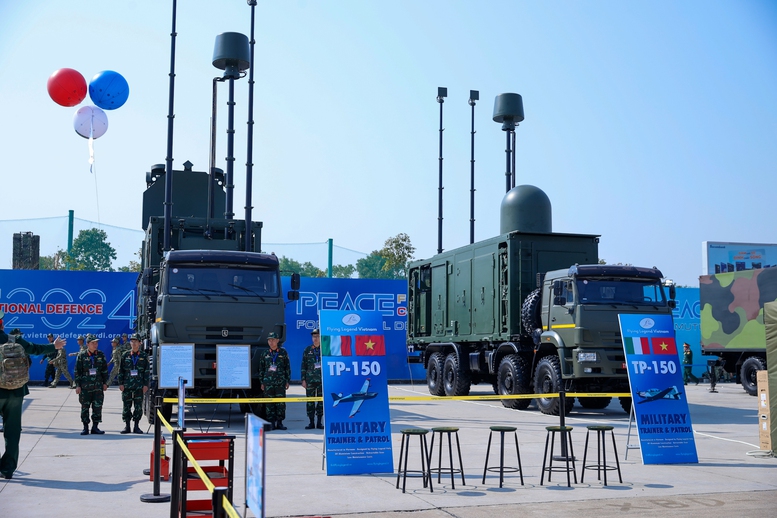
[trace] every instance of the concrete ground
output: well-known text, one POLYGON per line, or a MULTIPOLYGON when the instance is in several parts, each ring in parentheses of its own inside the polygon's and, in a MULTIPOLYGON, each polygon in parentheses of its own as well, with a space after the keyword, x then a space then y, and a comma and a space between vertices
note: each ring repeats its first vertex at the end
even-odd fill
MULTIPOLYGON (((582 458, 586 424, 613 424, 624 483, 619 483, 615 472, 609 472, 607 488, 597 481, 595 471, 586 471, 585 482, 567 487, 565 476, 554 474, 552 482, 539 485, 546 426, 558 424, 558 418, 544 415, 532 407, 524 412, 506 409, 497 401, 451 401, 391 402, 391 412, 395 466, 399 455, 400 429, 407 427, 458 426, 467 485, 456 479, 454 489, 448 476, 430 492, 418 478, 407 480, 407 494, 395 488, 396 474, 327 477, 322 468, 323 430, 306 430, 304 403, 287 404, 287 431, 269 432, 267 442, 266 516, 367 516, 377 518, 489 518, 516 516, 572 515, 597 518, 627 515, 693 516, 713 512, 717 515, 774 515, 777 503, 777 459, 759 455, 756 401, 735 384, 718 384, 719 393, 709 393, 707 385, 686 386, 700 463, 689 465, 642 465, 639 449, 627 449, 628 417, 615 400, 605 411, 587 411, 576 405, 566 422, 574 427, 573 440, 578 462, 582 458), (509 474, 500 490, 498 475, 489 473, 485 484, 481 483, 489 425, 508 424, 518 428, 525 485, 521 485, 517 474, 509 474)), ((65 517, 104 516, 153 518, 171 515, 169 504, 141 502, 140 497, 153 492, 153 484, 141 472, 148 467, 153 435, 122 435, 120 392, 113 386, 106 395, 103 428, 107 433, 101 436, 80 436, 79 406, 75 392, 62 385, 55 389, 33 386, 25 399, 19 468, 11 480, 0 480, 0 516, 22 517, 56 516, 65 517)), ((223 404, 187 407, 187 428, 191 431, 223 431, 235 435, 234 506, 245 516, 245 437, 243 415, 223 404)), ((390 396, 428 395, 425 385, 391 385, 390 396)), ((490 385, 473 386, 473 394, 491 394, 490 385)), ((303 395, 302 387, 292 386, 289 395, 303 395)), ((170 482, 162 482, 161 493, 170 494, 170 482)), ((632 429, 631 445, 639 444, 632 429)))

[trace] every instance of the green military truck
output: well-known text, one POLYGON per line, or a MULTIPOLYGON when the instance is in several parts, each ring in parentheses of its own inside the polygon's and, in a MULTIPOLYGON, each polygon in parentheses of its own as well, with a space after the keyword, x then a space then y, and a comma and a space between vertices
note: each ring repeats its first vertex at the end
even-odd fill
MULTIPOLYGON (((158 360, 161 346, 178 344, 194 344, 194 379, 187 381, 187 394, 197 397, 261 397, 257 368, 259 359, 271 331, 285 339, 285 302, 276 255, 260 253, 262 222, 251 222, 252 251, 244 251, 246 221, 209 216, 208 206, 214 207, 211 213, 224 214, 225 196, 223 188, 212 175, 192 170, 190 162, 186 162, 184 171, 173 171, 173 216, 171 250, 163 252, 163 235, 164 165, 155 165, 147 176, 147 187, 143 197, 143 214, 145 237, 142 247, 142 271, 137 284, 137 316, 136 330, 144 340, 152 356, 151 388, 145 395, 144 412, 152 422, 155 396, 172 397, 176 392, 158 387, 160 368, 158 360), (250 346, 251 388, 224 391, 217 386, 217 344, 250 346), (210 200, 208 190, 212 181, 210 200)), ((297 299, 299 276, 294 274, 289 299, 297 299)), ((165 404, 162 413, 169 418, 173 405, 165 404)), ((240 405, 242 410, 260 411, 259 406, 240 405)))
MULTIPOLYGON (((550 218, 550 202, 543 191, 524 184, 508 191, 501 206, 501 235, 411 263, 408 270, 408 350, 421 353, 409 357, 424 364, 429 392, 434 395, 459 396, 469 394, 471 383, 490 382, 498 395, 555 393, 562 388, 571 392, 630 392, 618 317, 619 313, 670 314, 674 306, 674 286, 666 296, 659 269, 598 264, 598 235, 552 233, 550 218)), ((558 398, 535 398, 542 413, 559 414, 558 398)), ((611 397, 580 398, 581 407, 597 409, 608 407, 611 397)), ((531 399, 504 399, 504 406, 522 410, 529 406, 531 399)), ((629 412, 632 399, 623 397, 620 404, 629 412)), ((565 412, 571 409, 575 398, 566 398, 565 412)))
POLYGON ((712 355, 725 361, 722 367, 728 372, 734 375, 736 380, 748 394, 755 396, 757 392, 756 372, 766 368, 766 340, 764 320, 764 305, 777 300, 777 267, 700 276, 699 281, 700 295, 702 354, 712 355))

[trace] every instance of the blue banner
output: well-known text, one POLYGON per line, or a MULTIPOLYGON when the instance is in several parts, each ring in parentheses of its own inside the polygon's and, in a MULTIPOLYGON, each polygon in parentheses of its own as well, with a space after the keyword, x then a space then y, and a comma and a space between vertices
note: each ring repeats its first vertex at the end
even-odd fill
POLYGON ((325 310, 320 312, 324 410, 326 426, 324 435, 327 475, 338 475, 376 473, 393 473, 393 461, 387 379, 385 366, 386 348, 382 330, 384 320, 379 312, 325 310))
MULTIPOLYGON (((26 340, 35 343, 46 344, 48 332, 66 339, 68 353, 79 352, 76 339, 79 335, 94 334, 100 339, 99 347, 109 359, 112 350, 110 340, 115 336, 132 332, 136 314, 135 286, 138 274, 118 272, 42 271, 30 270, 0 270, 0 310, 5 312, 4 325, 6 333, 18 327, 26 340)), ((43 381, 46 364, 33 359, 30 371, 30 380, 43 381)), ((68 363, 71 373, 75 365, 75 356, 69 356, 68 363)))
POLYGON ((690 416, 682 378, 682 367, 679 360, 673 324, 671 315, 619 315, 621 330, 632 396, 633 406, 640 442, 643 464, 697 463, 698 461, 690 416))

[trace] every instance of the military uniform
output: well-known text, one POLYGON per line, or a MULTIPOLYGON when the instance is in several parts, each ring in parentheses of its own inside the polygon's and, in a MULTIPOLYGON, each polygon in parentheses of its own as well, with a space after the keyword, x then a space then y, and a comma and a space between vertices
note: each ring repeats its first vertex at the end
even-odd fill
MULTIPOLYGON (((305 348, 303 352, 301 367, 301 380, 305 388, 307 397, 322 397, 322 391, 320 332, 316 328, 311 334, 314 343, 305 348)), ((306 407, 309 423, 305 429, 312 429, 316 427, 320 429, 324 428, 322 421, 323 413, 323 402, 307 402, 306 407), (314 415, 317 419, 317 423, 314 426, 314 415)))
MULTIPOLYGON (((52 362, 56 357, 58 353, 57 351, 46 355, 41 359, 41 363, 46 362, 46 366, 44 374, 44 385, 47 385, 51 382, 48 380, 55 381, 55 366, 53 362, 52 362)), ((53 334, 49 333, 47 337, 52 344, 54 338, 53 334)))
POLYGON ((120 344, 120 340, 118 336, 115 336, 112 342, 112 353, 111 358, 108 363, 109 365, 113 362, 113 367, 110 373, 107 385, 110 387, 118 376, 123 354, 127 349, 124 349, 120 344))
MULTIPOLYGON (((21 422, 22 415, 23 397, 30 393, 25 383, 22 387, 10 390, 0 388, 0 414, 3 419, 3 431, 5 446, 5 450, 0 460, 0 475, 6 479, 11 479, 18 464, 19 448, 19 443, 22 429, 21 422)), ((21 344, 27 355, 38 355, 47 354, 55 350, 55 344, 42 345, 30 343, 20 337, 16 339, 16 343, 21 344)), ((2 324, 4 313, 0 310, 0 345, 8 342, 9 338, 3 329, 2 324)))
POLYGON ((52 388, 56 388, 59 380, 62 375, 67 379, 71 388, 75 388, 76 383, 69 372, 67 360, 67 356, 64 347, 58 351, 56 357, 49 363, 53 363, 55 370, 55 374, 52 382, 49 386, 52 388))
MULTIPOLYGON (((108 373, 107 362, 104 354, 97 348, 92 352, 88 349, 78 353, 75 369, 75 379, 79 394, 79 401, 81 405, 81 420, 84 426, 81 435, 87 435, 89 431, 89 410, 92 409, 92 434, 103 434, 104 432, 97 427, 102 420, 102 409, 104 398, 104 392, 107 388, 108 373)), ((88 343, 97 341, 97 337, 93 335, 88 335, 86 341, 88 343)))
POLYGON ((684 347, 682 359, 682 363, 684 364, 683 373, 683 380, 685 385, 689 384, 688 383, 689 379, 694 382, 697 386, 699 382, 698 378, 692 373, 693 354, 690 348, 690 344, 684 343, 684 347))
MULTIPOLYGON (((140 348, 136 354, 131 350, 124 352, 119 363, 114 369, 119 371, 118 378, 119 387, 122 391, 122 397, 123 405, 122 418, 125 423, 125 429, 120 433, 130 433, 130 419, 134 421, 134 433, 143 433, 139 426, 139 422, 142 416, 142 404, 144 389, 148 389, 150 378, 150 364, 148 354, 140 348), (134 412, 131 410, 134 403, 134 412)), ((140 340, 138 335, 132 334, 132 340, 140 340)))
MULTIPOLYGON (((270 333, 267 341, 274 340, 277 347, 275 351, 271 348, 264 352, 260 359, 259 370, 264 397, 271 398, 285 398, 286 390, 289 385, 291 372, 289 359, 287 351, 278 345, 278 334, 270 333)), ((285 418, 285 403, 266 404, 267 420, 271 423, 274 429, 286 430, 282 423, 285 418)))

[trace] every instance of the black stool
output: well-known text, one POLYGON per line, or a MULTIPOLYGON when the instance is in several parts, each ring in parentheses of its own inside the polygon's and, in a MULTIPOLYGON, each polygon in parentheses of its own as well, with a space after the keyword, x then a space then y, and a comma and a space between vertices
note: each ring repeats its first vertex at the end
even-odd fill
POLYGON ((459 428, 453 427, 436 427, 431 429, 432 433, 431 445, 429 449, 430 457, 428 464, 430 467, 430 472, 435 470, 438 474, 438 483, 441 483, 441 473, 443 470, 448 471, 448 468, 443 468, 441 463, 443 443, 443 434, 447 434, 449 457, 449 469, 451 478, 452 488, 455 489, 454 473, 461 473, 462 480, 462 484, 466 485, 464 474, 460 445, 458 435, 459 428), (435 468, 431 468, 431 456, 433 452, 435 438, 435 434, 439 434, 438 461, 438 466, 435 468), (452 452, 451 434, 455 434, 457 444, 457 448, 459 463, 459 468, 454 468, 452 452))
POLYGON ((521 485, 524 485, 517 434, 516 432, 517 428, 509 426, 491 426, 490 430, 483 476, 482 483, 485 484, 486 474, 489 470, 493 472, 499 470, 500 478, 499 488, 503 487, 504 472, 513 473, 518 472, 520 475, 521 485), (514 432, 518 467, 504 466, 504 453, 505 433, 514 432), (489 467, 488 465, 492 435, 493 432, 500 432, 500 462, 499 466, 495 466, 489 467))
POLYGON ((409 473, 413 476, 419 476, 423 477, 423 487, 427 488, 427 481, 431 492, 433 492, 431 473, 428 463, 429 459, 429 451, 426 440, 426 435, 429 430, 419 428, 401 429, 402 437, 396 488, 399 488, 400 477, 402 477, 402 491, 405 492, 407 474, 409 473), (421 455, 421 470, 407 470, 407 461, 411 436, 418 436, 420 441, 421 455))
POLYGON ((617 470, 620 484, 622 480, 618 457, 616 444, 614 436, 613 426, 605 425, 589 425, 587 431, 585 445, 585 449, 581 474, 581 484, 584 479, 585 469, 597 469, 597 480, 602 480, 602 472, 604 472, 604 486, 607 486, 607 476, 606 474, 608 470, 617 470), (590 431, 595 431, 597 438, 597 463, 586 466, 586 461, 589 438, 590 431), (616 466, 607 465, 605 441, 606 439, 606 431, 610 431, 615 455, 616 466))
POLYGON ((571 487, 570 476, 570 471, 574 476, 574 480, 577 485, 575 461, 571 438, 571 430, 574 428, 570 426, 546 426, 547 431, 540 486, 543 485, 545 471, 548 472, 548 480, 551 481, 551 476, 552 472, 559 472, 566 471, 567 477, 568 487, 571 487), (555 456, 553 454, 555 438, 556 433, 560 433, 560 437, 561 455, 555 456), (553 460, 565 461, 565 466, 553 466, 553 460), (550 449, 547 448, 550 441, 550 449), (570 469, 570 459, 572 464, 570 469))

